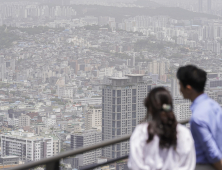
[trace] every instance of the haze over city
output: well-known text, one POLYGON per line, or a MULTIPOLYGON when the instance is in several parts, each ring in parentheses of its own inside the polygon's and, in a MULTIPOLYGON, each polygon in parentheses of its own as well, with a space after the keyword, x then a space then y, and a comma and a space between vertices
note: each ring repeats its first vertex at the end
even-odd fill
MULTIPOLYGON (((222 105, 222 55, 221 51, 222 39, 222 2, 218 0, 68 0, 0 0, 0 132, 1 138, 0 161, 0 168, 8 168, 40 160, 83 147, 89 146, 120 137, 132 134, 136 126, 142 122, 146 115, 144 100, 151 89, 161 86, 169 90, 173 98, 175 116, 179 122, 190 118, 191 114, 190 108, 191 102, 184 99, 180 93, 176 72, 180 66, 194 64, 208 73, 205 93, 222 105)), ((61 169, 80 169, 90 165, 107 161, 128 155, 130 147, 128 140, 108 147, 98 149, 61 160, 61 169)), ((127 170, 127 159, 105 166, 109 169, 118 169, 127 170)), ((43 165, 38 169, 44 169, 43 165)))

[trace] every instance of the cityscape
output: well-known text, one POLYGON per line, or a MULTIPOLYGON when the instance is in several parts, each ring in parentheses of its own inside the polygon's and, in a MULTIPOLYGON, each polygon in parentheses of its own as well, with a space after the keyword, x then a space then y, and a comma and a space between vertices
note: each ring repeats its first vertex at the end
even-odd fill
MULTIPOLYGON (((181 65, 193 64, 205 70, 208 74, 205 92, 222 106, 222 2, 218 0, 167 0, 31 0, 0 0, 0 136, 1 140, 0 157, 0 168, 10 168, 51 157, 67 151, 74 150, 131 134, 137 125, 144 121, 146 114, 144 100, 151 89, 161 86, 169 90, 173 98, 174 112, 178 121, 189 119, 191 115, 190 107, 191 101, 184 100, 180 92, 176 72, 181 65)), ((129 140, 107 147, 98 149, 61 160, 61 169, 80 169, 90 165, 125 156, 129 154, 129 140)), ((127 170, 127 160, 101 167, 98 169, 127 170)), ((45 167, 38 167, 39 170, 45 167)), ((189 124, 185 125, 189 128, 189 124)))

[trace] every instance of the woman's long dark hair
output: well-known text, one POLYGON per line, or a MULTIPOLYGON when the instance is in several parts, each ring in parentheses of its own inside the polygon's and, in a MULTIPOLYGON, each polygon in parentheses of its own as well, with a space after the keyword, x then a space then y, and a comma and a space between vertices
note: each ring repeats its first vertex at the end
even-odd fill
POLYGON ((155 135, 159 136, 160 140, 159 146, 162 148, 168 148, 172 146, 176 149, 177 141, 177 131, 176 129, 177 125, 177 121, 173 112, 173 105, 172 98, 170 94, 166 89, 162 87, 158 87, 151 90, 144 102, 144 104, 147 109, 147 119, 151 113, 152 119, 148 126, 148 137, 149 135, 147 142, 148 143, 152 141, 155 135))

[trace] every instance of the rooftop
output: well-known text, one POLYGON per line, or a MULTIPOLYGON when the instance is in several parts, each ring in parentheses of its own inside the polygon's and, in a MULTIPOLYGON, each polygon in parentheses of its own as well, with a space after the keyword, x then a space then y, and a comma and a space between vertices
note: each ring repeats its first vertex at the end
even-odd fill
POLYGON ((142 77, 146 75, 143 74, 129 74, 125 76, 132 77, 142 77))
POLYGON ((11 131, 11 133, 1 135, 1 136, 5 136, 19 139, 23 139, 26 140, 24 139, 31 140, 40 140, 46 138, 53 138, 49 136, 37 136, 32 133, 24 133, 24 132, 22 133, 18 131, 17 132, 15 131, 11 131))
POLYGON ((19 156, 18 156, 5 156, 0 158, 4 159, 17 158, 19 158, 19 156))
POLYGON ((109 77, 110 80, 128 80, 130 78, 126 77, 109 77))

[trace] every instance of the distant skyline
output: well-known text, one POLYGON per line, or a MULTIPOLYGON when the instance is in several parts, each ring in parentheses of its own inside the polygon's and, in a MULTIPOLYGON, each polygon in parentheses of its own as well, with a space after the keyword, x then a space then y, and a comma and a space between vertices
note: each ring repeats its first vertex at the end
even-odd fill
MULTIPOLYGON (((144 99, 153 88, 161 86, 169 90, 173 97, 174 113, 178 121, 187 119, 192 115, 189 107, 191 103, 183 99, 180 93, 176 73, 180 66, 194 64, 208 72, 208 80, 205 93, 222 105, 222 12, 221 4, 216 0, 212 0, 212 6, 210 0, 125 0, 0 0, 0 129, 2 155, 10 156, 15 152, 19 161, 34 161, 75 149, 99 143, 103 140, 113 138, 132 133, 135 127, 144 119, 146 112, 144 105, 144 99), (46 138, 39 141, 39 137, 46 138), (23 138, 29 142, 24 143, 23 138), (26 148, 27 152, 22 152, 26 148)), ((79 167, 97 162, 97 158, 114 158, 127 155, 129 151, 129 143, 120 144, 104 149, 62 160, 64 166, 79 169, 79 167)))

